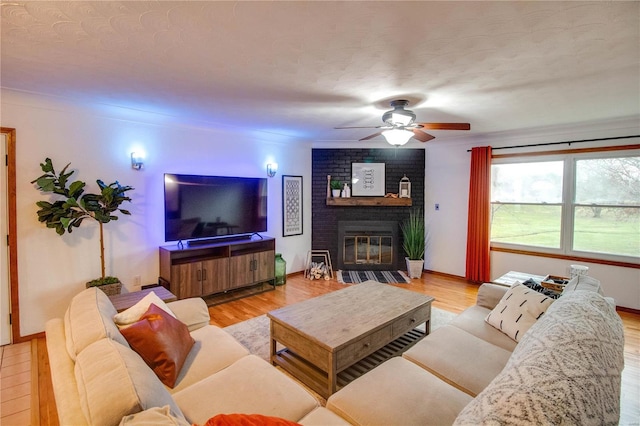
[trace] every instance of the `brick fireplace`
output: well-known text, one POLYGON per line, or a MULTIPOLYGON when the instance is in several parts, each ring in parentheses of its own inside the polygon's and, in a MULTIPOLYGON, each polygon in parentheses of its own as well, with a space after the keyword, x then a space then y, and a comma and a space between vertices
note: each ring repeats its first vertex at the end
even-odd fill
POLYGON ((405 269, 404 255, 399 224, 408 217, 411 207, 401 206, 328 206, 326 200, 327 174, 343 182, 351 182, 351 163, 385 163, 385 192, 398 193, 399 183, 405 174, 411 182, 412 206, 424 209, 425 185, 425 149, 402 148, 394 149, 379 148, 375 149, 312 149, 312 250, 329 250, 334 269, 373 270, 392 270, 405 269), (343 262, 345 248, 344 237, 339 236, 341 222, 350 222, 361 223, 374 221, 394 223, 395 235, 392 242, 394 246, 390 251, 384 246, 387 240, 385 235, 381 240, 373 240, 373 255, 370 247, 368 257, 363 257, 364 249, 354 252, 357 243, 372 243, 364 238, 372 235, 361 234, 361 238, 350 238, 347 242, 347 250, 360 255, 349 257, 347 266, 343 262), (375 256, 385 265, 377 266, 375 256), (387 262, 391 253, 390 263, 387 262))

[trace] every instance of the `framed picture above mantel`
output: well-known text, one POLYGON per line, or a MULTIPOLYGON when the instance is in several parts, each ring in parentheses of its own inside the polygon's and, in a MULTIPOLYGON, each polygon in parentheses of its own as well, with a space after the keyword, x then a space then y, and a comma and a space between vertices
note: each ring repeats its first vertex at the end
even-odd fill
POLYGON ((352 186, 351 195, 355 197, 360 196, 366 196, 379 197, 385 195, 385 163, 352 163, 352 186))

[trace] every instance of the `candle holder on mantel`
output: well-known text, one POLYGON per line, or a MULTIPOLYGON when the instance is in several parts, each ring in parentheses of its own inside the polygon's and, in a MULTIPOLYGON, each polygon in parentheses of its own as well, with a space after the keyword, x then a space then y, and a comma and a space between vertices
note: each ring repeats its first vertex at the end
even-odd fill
POLYGON ((399 192, 398 194, 399 198, 411 198, 411 183, 405 174, 404 177, 400 180, 399 187, 399 192))

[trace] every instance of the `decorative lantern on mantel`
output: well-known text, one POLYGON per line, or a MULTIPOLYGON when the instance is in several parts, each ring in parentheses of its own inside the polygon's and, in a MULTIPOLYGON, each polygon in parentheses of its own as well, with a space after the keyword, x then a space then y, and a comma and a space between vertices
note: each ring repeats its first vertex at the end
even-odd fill
POLYGON ((405 174, 404 177, 400 180, 399 187, 399 198, 411 198, 411 184, 409 180, 405 174))

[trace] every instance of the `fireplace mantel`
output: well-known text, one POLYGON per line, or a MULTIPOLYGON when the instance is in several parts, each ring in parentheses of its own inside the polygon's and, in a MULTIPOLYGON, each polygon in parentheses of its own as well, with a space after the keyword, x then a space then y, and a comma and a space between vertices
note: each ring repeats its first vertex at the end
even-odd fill
POLYGON ((350 197, 346 198, 338 197, 326 198, 326 206, 412 206, 412 199, 410 198, 375 197, 350 197))

